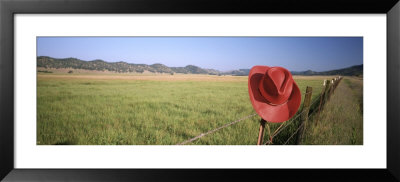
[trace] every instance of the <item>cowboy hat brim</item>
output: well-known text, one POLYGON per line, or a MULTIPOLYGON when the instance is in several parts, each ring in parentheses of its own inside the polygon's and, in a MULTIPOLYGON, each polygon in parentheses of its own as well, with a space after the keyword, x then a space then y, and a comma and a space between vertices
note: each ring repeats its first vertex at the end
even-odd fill
POLYGON ((263 76, 267 71, 271 67, 263 66, 255 66, 249 71, 248 82, 248 86, 250 99, 253 107, 260 117, 269 122, 277 123, 282 122, 288 120, 296 114, 300 105, 301 101, 301 93, 296 83, 293 81, 293 88, 290 96, 287 102, 283 103, 284 104, 276 105, 268 104, 268 102, 261 94, 258 87, 261 80, 263 76))

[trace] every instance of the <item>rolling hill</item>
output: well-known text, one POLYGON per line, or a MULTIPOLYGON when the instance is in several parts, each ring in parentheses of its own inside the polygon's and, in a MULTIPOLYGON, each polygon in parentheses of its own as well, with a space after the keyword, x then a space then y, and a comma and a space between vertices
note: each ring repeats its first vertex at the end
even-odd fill
MULTIPOLYGON (((224 75, 245 76, 249 74, 250 69, 241 69, 224 72, 213 69, 209 69, 201 68, 197 66, 193 65, 188 65, 184 67, 169 67, 165 65, 158 63, 150 65, 144 64, 135 64, 123 62, 107 62, 99 59, 91 61, 85 61, 75 58, 65 58, 59 59, 46 56, 38 56, 37 59, 37 67, 44 68, 58 68, 77 69, 81 69, 101 71, 108 71, 120 73, 142 73, 146 71, 154 73, 167 73, 174 74, 172 73, 195 74, 224 75)), ((301 71, 292 71, 291 73, 294 75, 342 75, 346 76, 361 75, 363 74, 363 65, 357 65, 351 67, 340 69, 321 72, 311 71, 313 70, 301 71)))
POLYGON ((37 67, 46 68, 58 68, 81 69, 103 71, 108 71, 122 73, 132 72, 141 73, 148 71, 154 73, 174 73, 197 74, 219 74, 220 72, 216 70, 212 69, 205 69, 192 65, 188 65, 184 67, 169 67, 165 65, 157 63, 152 65, 142 64, 135 64, 123 62, 106 62, 102 60, 85 61, 75 58, 65 58, 61 59, 44 56, 38 56, 37 59, 37 67))
POLYGON ((300 72, 292 71, 291 73, 294 75, 335 75, 352 76, 356 76, 363 75, 363 65, 356 65, 346 68, 340 69, 327 71, 321 72, 317 72, 310 70, 300 72))

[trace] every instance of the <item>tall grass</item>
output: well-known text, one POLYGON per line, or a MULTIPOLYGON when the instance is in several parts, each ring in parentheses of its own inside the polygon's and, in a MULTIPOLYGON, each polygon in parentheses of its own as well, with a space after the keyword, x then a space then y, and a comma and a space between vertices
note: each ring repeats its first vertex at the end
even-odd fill
MULTIPOLYGON (((229 81, 219 80, 218 76, 213 76, 213 80, 197 80, 185 79, 177 81, 144 80, 118 79, 104 79, 104 75, 98 78, 94 77, 87 78, 81 77, 77 78, 72 75, 67 75, 60 77, 38 75, 37 88, 37 144, 41 145, 62 144, 87 145, 167 145, 176 144, 223 125, 254 113, 248 94, 247 77, 234 77, 229 81)), ((255 116, 251 118, 190 143, 200 145, 254 145, 257 141, 260 116, 255 116)), ((319 79, 297 79, 296 82, 299 86, 302 94, 307 86, 312 86, 315 93, 320 93, 323 80, 319 79)), ((275 139, 279 144, 291 131, 289 126, 287 131, 283 131, 275 139)), ((280 125, 270 123, 271 131, 275 129, 280 125)), ((313 93, 313 100, 319 95, 313 93)))
POLYGON ((358 78, 346 77, 341 82, 336 89, 330 100, 325 106, 324 110, 319 115, 314 115, 309 122, 309 126, 306 130, 306 134, 302 144, 318 144, 323 145, 327 144, 352 145, 363 145, 363 85, 362 80, 358 78))

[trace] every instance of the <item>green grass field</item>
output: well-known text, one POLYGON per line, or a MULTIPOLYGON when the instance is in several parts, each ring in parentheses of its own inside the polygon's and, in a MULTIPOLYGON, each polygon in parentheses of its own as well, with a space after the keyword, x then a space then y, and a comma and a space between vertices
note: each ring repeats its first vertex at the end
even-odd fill
MULTIPOLYGON (((145 76, 116 74, 100 75, 86 75, 38 73, 37 82, 37 145, 65 144, 78 145, 174 145, 218 127, 244 117, 255 113, 248 96, 247 77, 196 75, 149 75, 145 76)), ((260 116, 255 116, 188 144, 207 145, 254 145, 257 141, 260 116)), ((295 77, 295 81, 299 86, 302 93, 304 93, 307 85, 313 87, 313 100, 317 98, 321 92, 323 79, 333 77, 295 77)), ((293 124, 274 138, 274 144, 282 144, 297 127, 293 124)), ((272 132, 281 124, 270 124, 269 126, 272 132)))

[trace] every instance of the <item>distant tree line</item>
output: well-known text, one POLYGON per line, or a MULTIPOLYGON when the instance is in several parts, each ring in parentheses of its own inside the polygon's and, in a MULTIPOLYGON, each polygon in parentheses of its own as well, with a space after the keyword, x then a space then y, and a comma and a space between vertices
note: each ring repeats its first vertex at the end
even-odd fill
POLYGON ((162 64, 154 64, 150 65, 142 64, 132 64, 124 62, 106 62, 102 60, 85 61, 74 58, 67 58, 61 59, 53 58, 45 56, 41 56, 37 58, 37 67, 50 68, 54 68, 58 69, 62 68, 83 69, 90 70, 105 71, 109 71, 123 73, 131 72, 142 73, 145 71, 148 71, 154 73, 168 73, 173 74, 173 73, 196 74, 213 74, 215 75, 220 73, 219 71, 211 69, 204 69, 193 65, 189 65, 185 67, 168 67, 162 64))

